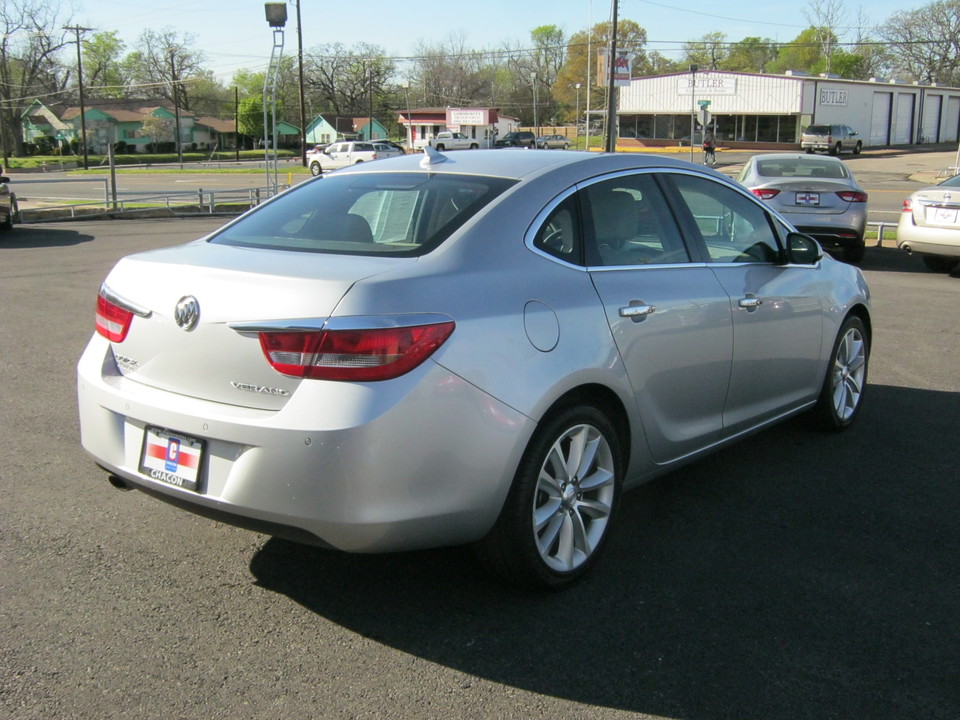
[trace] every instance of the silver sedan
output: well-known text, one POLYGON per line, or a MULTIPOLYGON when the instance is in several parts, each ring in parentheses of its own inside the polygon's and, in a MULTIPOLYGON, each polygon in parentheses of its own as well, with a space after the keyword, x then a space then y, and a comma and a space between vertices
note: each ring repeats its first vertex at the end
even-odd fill
POLYGON ((81 444, 116 485, 138 488, 187 510, 280 536, 354 552, 379 552, 471 543, 483 564, 505 580, 528 586, 558 588, 577 580, 597 562, 616 518, 621 492, 796 414, 809 411, 828 430, 849 428, 861 410, 871 339, 870 294, 859 269, 833 260, 752 195, 720 174, 682 161, 648 156, 481 151, 447 156, 428 147, 424 154, 367 163, 302 183, 193 243, 126 257, 108 274, 99 292, 94 333, 78 365, 81 444))
POLYGON ((907 251, 919 253, 926 266, 936 272, 950 272, 960 265, 960 176, 954 176, 935 186, 926 187, 911 194, 904 202, 897 232, 897 246, 907 251))
POLYGON ((798 230, 814 237, 827 249, 838 251, 844 260, 854 263, 861 261, 865 251, 864 237, 867 219, 867 193, 859 186, 846 165, 838 158, 779 153, 756 155, 746 162, 737 180, 769 205, 785 216, 798 230))

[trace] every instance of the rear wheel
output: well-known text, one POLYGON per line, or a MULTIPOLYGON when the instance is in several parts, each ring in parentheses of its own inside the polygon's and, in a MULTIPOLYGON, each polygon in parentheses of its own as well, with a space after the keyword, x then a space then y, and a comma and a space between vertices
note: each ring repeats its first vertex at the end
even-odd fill
POLYGON ((11 197, 8 202, 7 216, 0 223, 0 230, 7 231, 12 230, 14 224, 14 220, 17 210, 15 200, 11 197))
POLYGON ((858 264, 863 260, 865 253, 865 242, 862 238, 844 249, 843 259, 850 264, 858 264))
POLYGON ((932 255, 922 255, 922 260, 925 266, 933 272, 944 273, 951 273, 960 263, 960 258, 946 256, 932 255))
POLYGON ((590 406, 580 405, 563 409, 543 423, 531 439, 517 472, 510 492, 495 526, 477 546, 478 557, 500 578, 512 584, 543 589, 559 589, 579 579, 593 566, 606 542, 618 502, 622 480, 621 453, 616 431, 604 413, 590 406))
POLYGON ((834 344, 828 369, 815 410, 820 426, 826 430, 839 431, 847 428, 853 423, 861 409, 863 392, 866 384, 869 355, 869 343, 863 322, 857 316, 850 316, 843 323, 834 344))
POLYGON ((476 143, 471 143, 469 147, 471 149, 478 149, 479 147, 480 146, 476 143))
POLYGON ((842 144, 838 141, 831 150, 830 153, 832 155, 840 155, 842 151, 842 144))

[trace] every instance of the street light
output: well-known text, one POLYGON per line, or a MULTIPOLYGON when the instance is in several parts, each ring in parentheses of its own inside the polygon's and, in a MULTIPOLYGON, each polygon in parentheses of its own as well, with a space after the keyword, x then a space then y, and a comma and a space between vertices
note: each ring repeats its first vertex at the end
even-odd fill
MULTIPOLYGON (((537 106, 538 104, 538 98, 537 83, 538 77, 537 73, 533 73, 532 77, 533 87, 533 109, 534 115, 535 137, 539 137, 538 110, 537 106)), ((536 146, 536 140, 534 145, 536 146)))
POLYGON ((267 185, 272 186, 275 195, 279 190, 278 170, 276 108, 276 89, 284 41, 284 28, 287 18, 286 4, 282 2, 265 2, 265 16, 269 26, 273 29, 274 42, 269 66, 264 78, 263 101, 263 113, 265 164, 267 177, 267 185), (272 184, 270 176, 270 156, 271 144, 273 152, 274 168, 272 184), (272 126, 268 123, 268 108, 271 112, 272 126))

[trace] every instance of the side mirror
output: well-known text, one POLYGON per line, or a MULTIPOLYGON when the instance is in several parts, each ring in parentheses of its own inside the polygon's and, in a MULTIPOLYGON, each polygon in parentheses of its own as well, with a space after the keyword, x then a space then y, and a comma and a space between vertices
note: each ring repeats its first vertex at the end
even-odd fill
POLYGON ((817 241, 811 237, 798 232, 790 232, 787 237, 787 258, 790 263, 805 265, 813 265, 820 261, 823 256, 823 252, 817 241))

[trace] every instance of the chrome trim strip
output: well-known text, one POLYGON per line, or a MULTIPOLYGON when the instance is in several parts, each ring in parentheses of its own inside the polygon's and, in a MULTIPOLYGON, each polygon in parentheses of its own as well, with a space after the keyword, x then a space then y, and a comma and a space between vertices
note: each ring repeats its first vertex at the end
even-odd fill
POLYGON ((105 283, 100 286, 99 294, 113 304, 136 315, 144 318, 148 318, 152 315, 152 311, 145 307, 132 302, 120 296, 113 291, 105 283))
POLYGON ((440 324, 454 321, 452 317, 438 313, 412 313, 408 314, 368 316, 349 316, 326 318, 300 318, 231 323, 227 326, 239 333, 276 332, 282 331, 295 332, 311 332, 323 330, 333 331, 385 329, 440 324))

